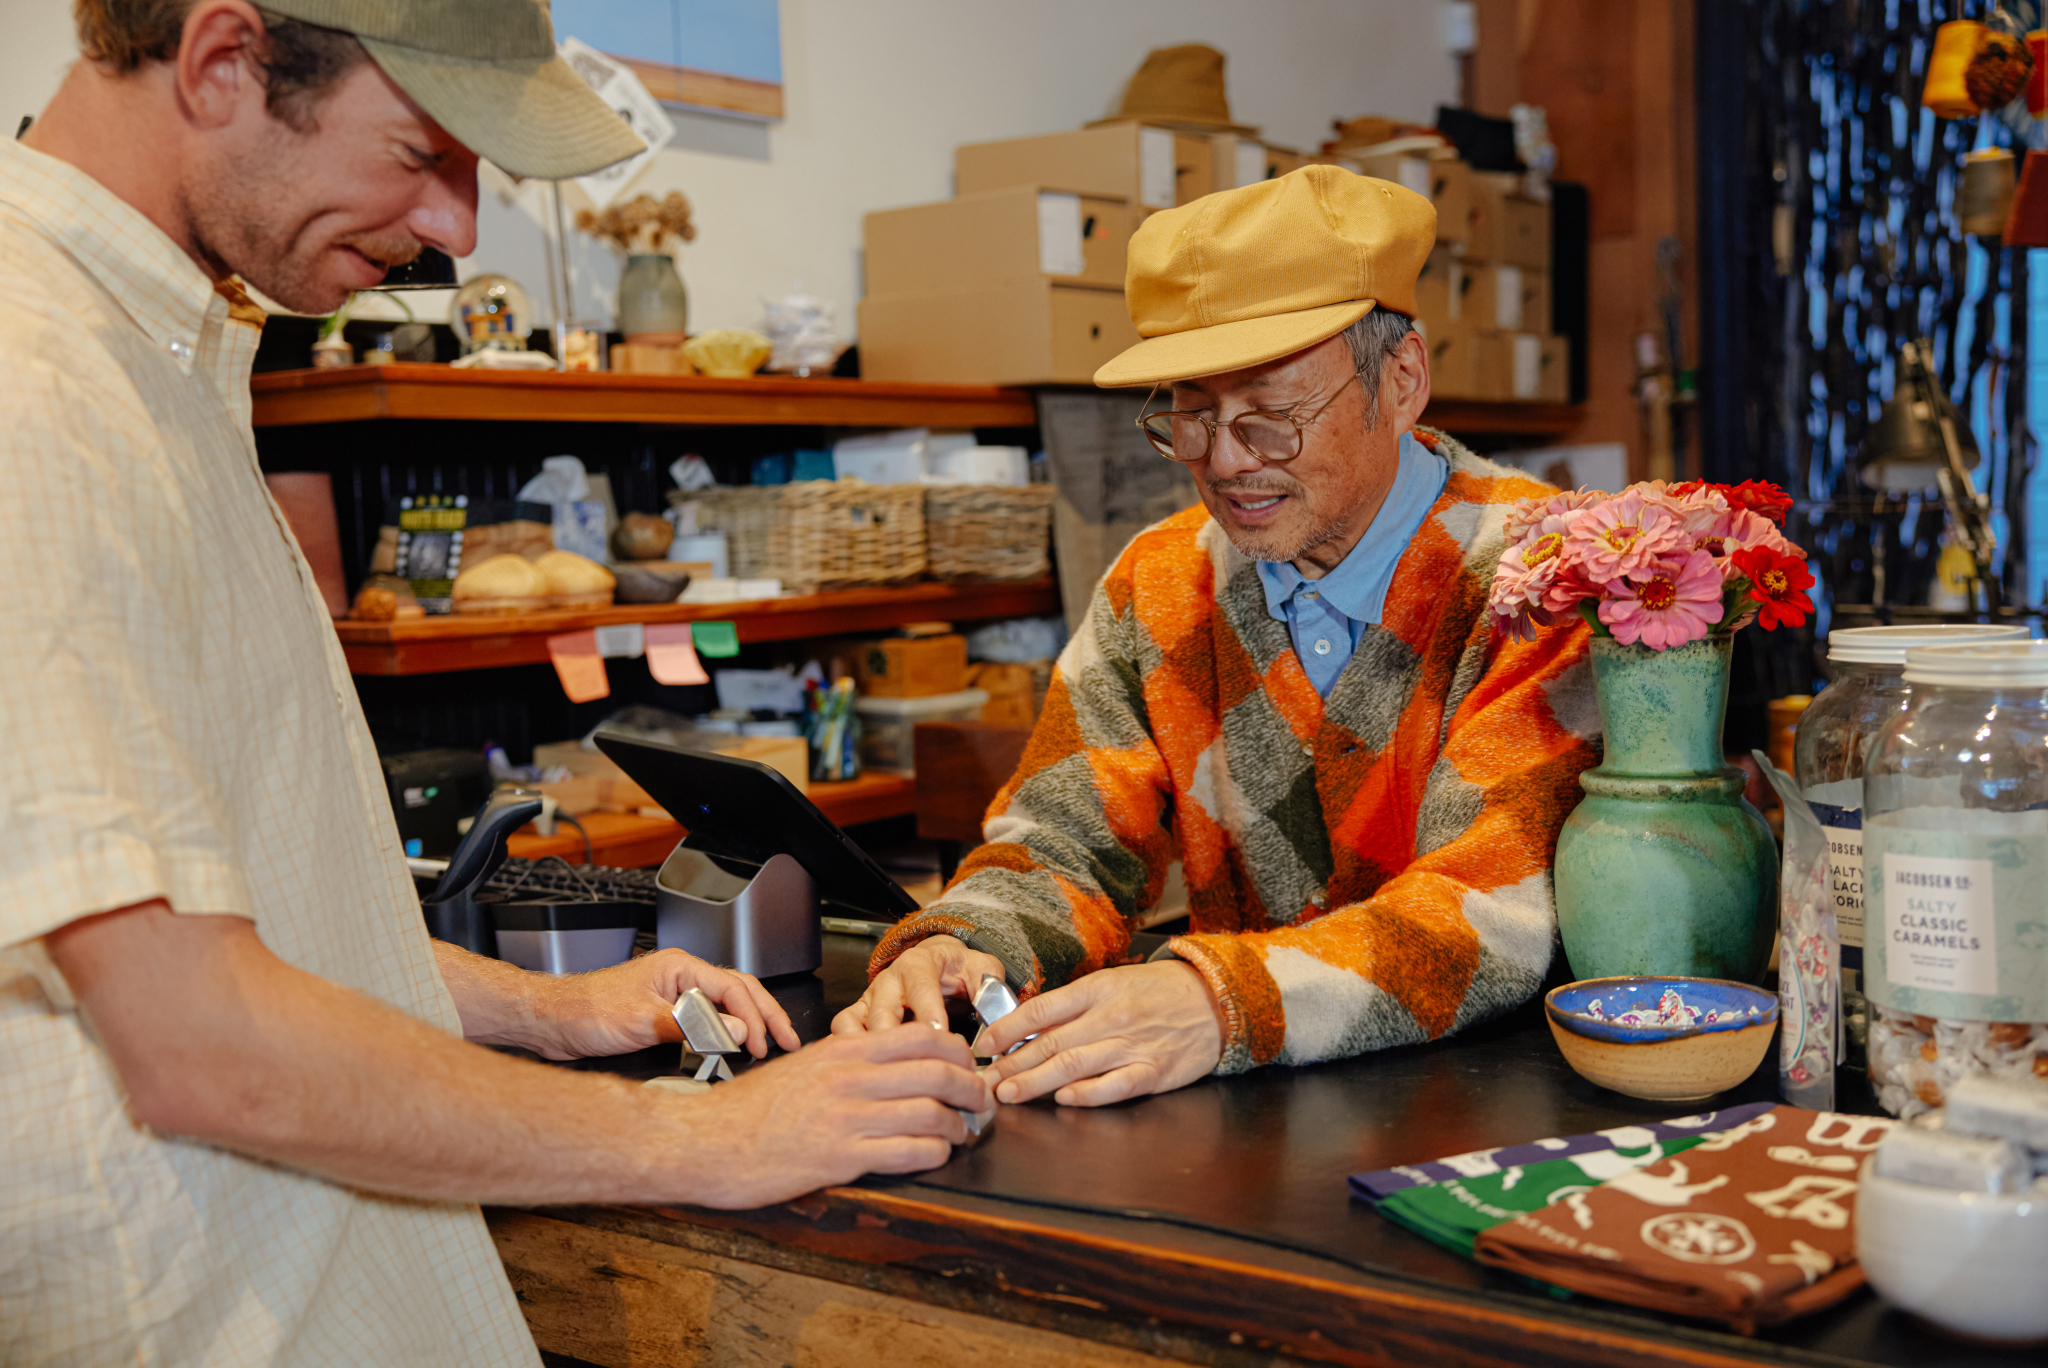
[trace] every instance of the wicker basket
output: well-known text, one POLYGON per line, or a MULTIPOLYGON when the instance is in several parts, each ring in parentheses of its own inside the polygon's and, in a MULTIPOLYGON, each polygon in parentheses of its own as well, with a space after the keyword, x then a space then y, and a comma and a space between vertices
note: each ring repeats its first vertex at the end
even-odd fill
POLYGON ((938 578, 955 581, 1000 581, 1038 578, 1048 573, 1051 510, 1056 488, 1048 484, 1017 486, 956 485, 927 488, 925 514, 931 573, 938 578))
POLYGON ((696 504, 697 526, 700 532, 724 532, 728 543, 728 574, 735 578, 757 578, 773 576, 777 572, 769 565, 770 533, 778 519, 782 486, 717 486, 695 491, 671 491, 670 500, 673 505, 696 504))
POLYGON ((778 514, 770 533, 768 560, 787 590, 799 593, 892 583, 920 578, 927 568, 923 486, 912 484, 870 484, 854 478, 829 481, 803 481, 782 486, 778 514))

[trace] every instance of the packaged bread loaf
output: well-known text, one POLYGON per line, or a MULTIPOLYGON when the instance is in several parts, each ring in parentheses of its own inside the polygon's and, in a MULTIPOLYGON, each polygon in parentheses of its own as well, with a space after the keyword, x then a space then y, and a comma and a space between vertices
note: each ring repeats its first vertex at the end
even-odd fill
POLYGON ((536 611, 548 605, 549 579, 536 563, 516 554, 499 554, 462 571, 455 580, 452 593, 455 611, 464 614, 503 614, 536 611))
POLYGON ((539 557, 533 564, 543 577, 546 585, 547 606, 554 608, 584 608, 610 606, 616 582, 614 576, 606 568, 587 558, 568 551, 554 550, 539 557))

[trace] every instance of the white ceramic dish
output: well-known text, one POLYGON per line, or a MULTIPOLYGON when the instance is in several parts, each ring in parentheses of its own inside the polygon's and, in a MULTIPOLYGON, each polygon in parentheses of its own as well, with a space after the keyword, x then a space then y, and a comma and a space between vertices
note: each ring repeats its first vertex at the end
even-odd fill
POLYGON ((1866 1159, 1859 1182, 1855 1214, 1857 1255, 1871 1284, 1888 1302, 1944 1330, 1970 1338, 2015 1343, 2048 1341, 2048 1188, 2038 1182, 2022 1193, 1999 1195, 1953 1191, 1881 1177, 1866 1159))

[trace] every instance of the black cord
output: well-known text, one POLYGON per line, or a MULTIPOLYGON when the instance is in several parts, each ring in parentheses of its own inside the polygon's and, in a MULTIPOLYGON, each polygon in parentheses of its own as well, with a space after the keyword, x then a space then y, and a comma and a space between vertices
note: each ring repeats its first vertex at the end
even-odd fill
POLYGON ((23 115, 14 139, 19 141, 34 123, 34 115, 23 115))
POLYGON ((582 838, 586 864, 594 864, 594 849, 587 831, 578 819, 565 813, 557 812, 558 820, 565 822, 574 827, 582 838))

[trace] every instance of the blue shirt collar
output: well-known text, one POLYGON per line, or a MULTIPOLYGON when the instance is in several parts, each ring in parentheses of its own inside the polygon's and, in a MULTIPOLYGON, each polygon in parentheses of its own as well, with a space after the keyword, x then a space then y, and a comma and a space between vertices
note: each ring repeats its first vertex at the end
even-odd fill
POLYGON ((1368 529, 1338 567, 1317 581, 1308 581, 1291 562, 1258 562, 1258 569, 1270 616, 1285 622, 1285 604, 1305 585, 1313 583, 1326 603, 1356 622, 1376 624, 1381 620, 1386 596, 1398 562, 1444 488, 1449 473, 1446 461, 1407 432, 1399 439, 1397 476, 1368 529))

